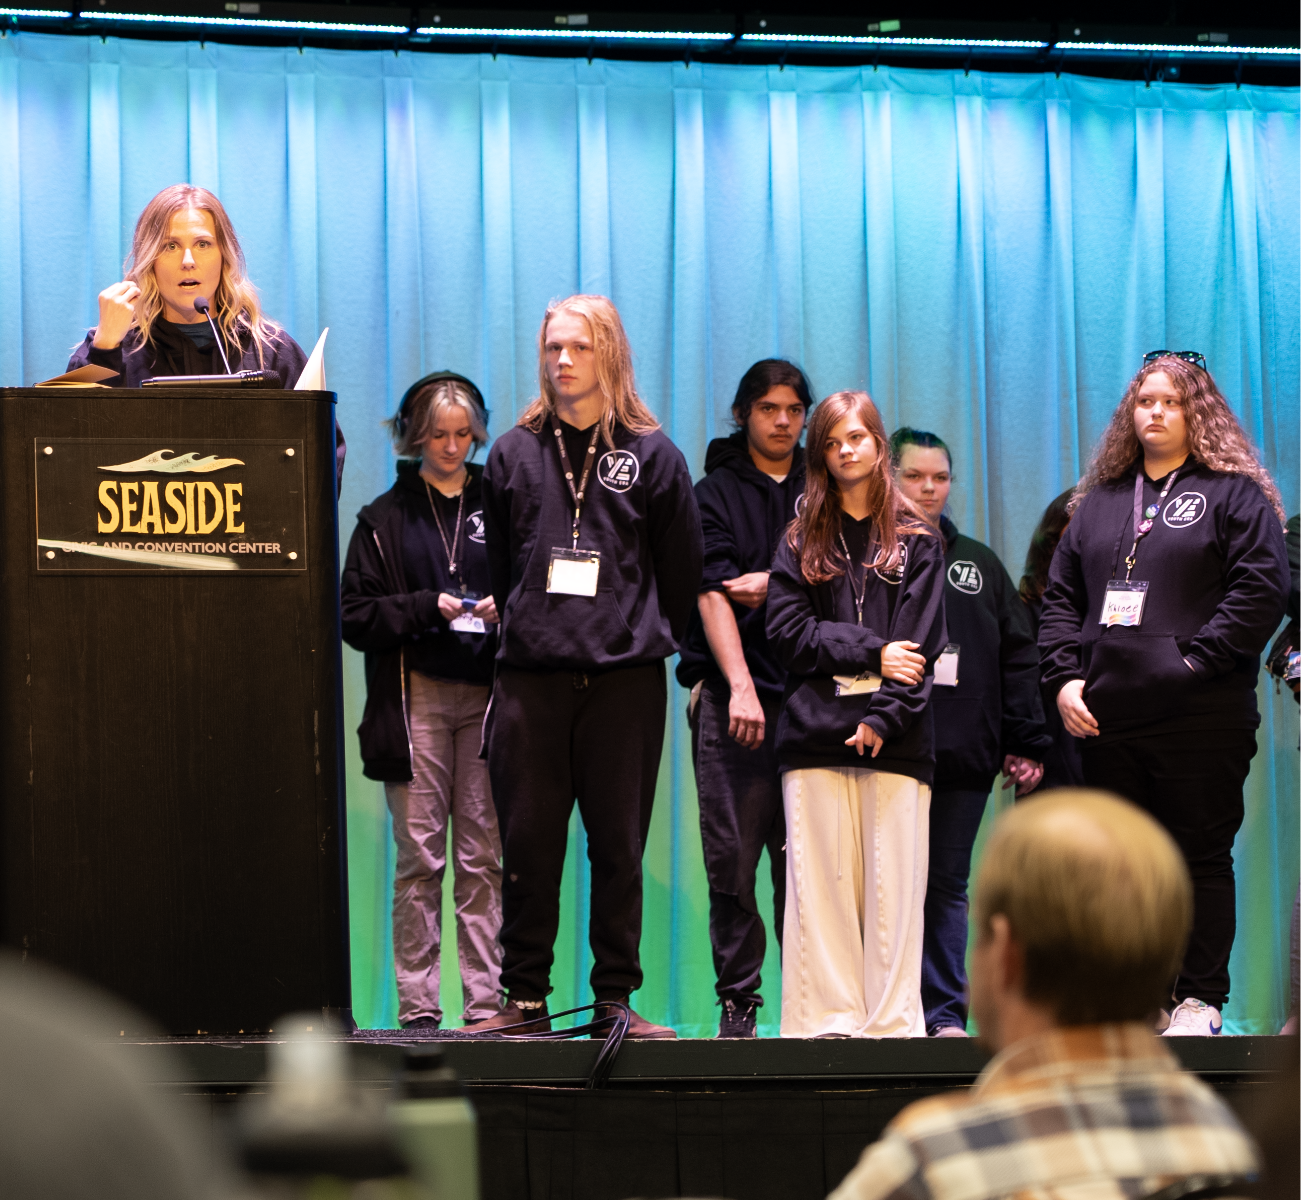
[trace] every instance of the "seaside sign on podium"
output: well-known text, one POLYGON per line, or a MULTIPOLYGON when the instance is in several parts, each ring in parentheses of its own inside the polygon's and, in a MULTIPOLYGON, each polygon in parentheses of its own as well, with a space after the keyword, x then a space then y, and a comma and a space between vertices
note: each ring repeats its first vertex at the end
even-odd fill
POLYGON ((253 1033, 289 1011, 321 1010, 350 1023, 343 784, 334 400, 332 393, 204 387, 0 391, 0 501, 6 533, 0 582, 0 801, 3 817, 3 939, 16 949, 95 981, 132 1002, 170 1033, 253 1033))

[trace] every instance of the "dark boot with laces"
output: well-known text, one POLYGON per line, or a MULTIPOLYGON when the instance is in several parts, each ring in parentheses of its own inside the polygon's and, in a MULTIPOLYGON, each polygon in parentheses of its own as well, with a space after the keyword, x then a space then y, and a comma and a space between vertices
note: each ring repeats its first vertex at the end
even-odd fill
POLYGON ((722 1010, 718 1035, 718 1039, 736 1039, 747 1038, 751 1039, 756 1037, 757 1004, 753 1002, 737 1001, 725 998, 721 1004, 722 1010))

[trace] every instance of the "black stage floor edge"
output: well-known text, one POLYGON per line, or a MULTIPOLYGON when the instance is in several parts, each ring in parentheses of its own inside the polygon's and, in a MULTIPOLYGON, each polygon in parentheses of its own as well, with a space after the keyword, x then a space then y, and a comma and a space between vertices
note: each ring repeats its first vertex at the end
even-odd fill
MULTIPOLYGON (((835 1187, 896 1112, 918 1098, 971 1084, 988 1059, 975 1042, 955 1039, 800 1040, 624 1042, 604 1089, 585 1088, 601 1042, 524 1043, 504 1040, 439 1041, 469 1091, 479 1116, 483 1200, 622 1200, 632 1197, 696 1196, 747 1200, 819 1200, 835 1187)), ((220 1128, 242 1094, 263 1091, 269 1038, 124 1039, 116 1044, 160 1087, 203 1098, 220 1128)), ((1297 1049, 1297 1040, 1268 1037, 1171 1038, 1167 1043, 1185 1067, 1199 1075, 1236 1108, 1249 1114, 1297 1049)), ((404 1048, 423 1040, 398 1031, 365 1031, 345 1037, 354 1079, 368 1090, 388 1090, 400 1067, 404 1048)))

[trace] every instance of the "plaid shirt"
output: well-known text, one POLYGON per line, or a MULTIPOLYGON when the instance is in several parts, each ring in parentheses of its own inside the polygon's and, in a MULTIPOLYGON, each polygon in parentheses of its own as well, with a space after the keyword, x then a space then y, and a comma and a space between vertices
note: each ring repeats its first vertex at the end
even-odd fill
POLYGON ((1050 1200, 1124 1200, 1149 1194, 1194 1175, 1253 1175, 1258 1167, 1255 1147, 1226 1106, 1197 1078, 1182 1071, 1158 1038, 1140 1023, 1064 1028, 1018 1042, 991 1060, 970 1091, 929 1098, 909 1106, 887 1127, 880 1141, 870 1146, 829 1200, 1050 1200))

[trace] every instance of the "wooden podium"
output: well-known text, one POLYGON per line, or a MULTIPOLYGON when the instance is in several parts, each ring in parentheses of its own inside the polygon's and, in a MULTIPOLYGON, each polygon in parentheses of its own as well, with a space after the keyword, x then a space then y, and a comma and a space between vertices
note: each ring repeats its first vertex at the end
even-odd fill
POLYGON ((0 520, 0 816, 4 942, 115 991, 173 1034, 261 1032, 287 1011, 322 1010, 351 1025, 343 782, 338 540, 333 393, 192 387, 141 389, 0 389, 0 520))

